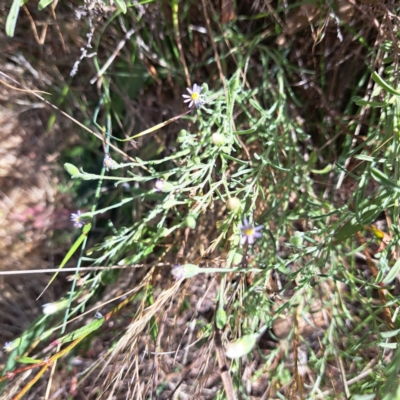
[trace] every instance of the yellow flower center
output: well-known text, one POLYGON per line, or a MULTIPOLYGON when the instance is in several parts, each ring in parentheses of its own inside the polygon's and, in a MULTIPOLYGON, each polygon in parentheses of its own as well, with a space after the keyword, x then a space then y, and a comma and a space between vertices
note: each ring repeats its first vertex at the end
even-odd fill
POLYGON ((244 230, 244 234, 247 236, 250 236, 254 234, 254 229, 252 228, 248 228, 244 230))
POLYGON ((198 93, 194 92, 191 94, 191 99, 194 100, 198 99, 199 95, 198 93))

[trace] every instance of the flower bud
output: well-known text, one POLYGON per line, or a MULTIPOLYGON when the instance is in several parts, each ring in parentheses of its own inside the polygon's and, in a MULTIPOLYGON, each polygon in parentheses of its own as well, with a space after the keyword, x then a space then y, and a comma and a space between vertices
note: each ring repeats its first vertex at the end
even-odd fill
POLYGON ((43 309, 42 310, 43 314, 47 315, 51 315, 66 308, 68 305, 68 300, 63 300, 61 301, 60 301, 52 303, 47 303, 42 306, 43 309))
POLYGON ((158 179, 157 179, 154 186, 156 191, 158 192, 162 192, 166 193, 171 192, 174 188, 174 186, 170 183, 166 181, 158 179))
POLYGON ((185 225, 191 229, 195 229, 196 227, 196 215, 194 214, 188 214, 185 220, 185 225))
POLYGON ((182 265, 178 264, 172 268, 171 273, 175 278, 177 280, 190 278, 202 272, 201 267, 200 269, 197 265, 191 264, 186 264, 182 265))
POLYGON ((71 176, 72 177, 76 176, 80 174, 80 172, 78 168, 72 164, 68 163, 66 163, 65 162, 64 167, 66 170, 71 176))
POLYGON ((235 197, 234 197, 227 199, 226 205, 228 209, 233 211, 237 210, 241 206, 241 202, 239 198, 235 197))
POLYGON ((225 144, 225 138, 222 134, 218 133, 213 133, 211 137, 211 140, 213 144, 217 146, 221 146, 225 144))
POLYGON ((233 359, 241 357, 251 352, 255 345, 259 335, 259 333, 252 334, 246 335, 239 339, 226 345, 226 349, 225 353, 226 357, 233 359))
POLYGON ((185 129, 181 130, 178 136, 177 140, 179 143, 183 143, 186 139, 187 133, 188 133, 185 129))

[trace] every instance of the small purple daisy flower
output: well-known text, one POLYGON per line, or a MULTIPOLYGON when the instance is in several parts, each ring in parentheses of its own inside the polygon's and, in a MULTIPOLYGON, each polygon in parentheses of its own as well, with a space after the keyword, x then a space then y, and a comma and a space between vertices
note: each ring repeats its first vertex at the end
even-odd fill
POLYGON ((162 192, 164 189, 165 185, 165 181, 157 179, 155 183, 155 188, 157 192, 162 192))
POLYGON ((85 224, 85 223, 82 219, 81 215, 81 211, 79 209, 77 213, 71 213, 71 217, 70 215, 71 220, 74 224, 74 227, 79 228, 83 227, 85 224))
POLYGON ((185 274, 185 269, 179 264, 176 265, 175 264, 171 270, 171 274, 174 276, 175 280, 178 280, 183 278, 185 274))
POLYGON ((109 169, 114 169, 117 165, 117 163, 107 154, 106 154, 103 161, 103 166, 107 169, 105 170, 109 171, 109 169))
POLYGON ((7 352, 10 352, 12 349, 12 342, 5 342, 3 349, 7 352))
POLYGON ((238 227, 240 228, 242 232, 241 243, 242 245, 246 243, 246 240, 250 246, 254 243, 255 239, 259 238, 263 235, 261 234, 263 233, 259 232, 263 227, 263 225, 258 225, 260 226, 254 227, 255 226, 249 224, 249 222, 246 218, 242 221, 244 222, 238 227))
POLYGON ((196 84, 194 84, 192 89, 188 88, 186 89, 189 93, 189 95, 182 95, 183 98, 185 103, 189 103, 188 107, 191 108, 194 104, 196 108, 197 108, 203 104, 202 95, 201 96, 202 87, 196 84))

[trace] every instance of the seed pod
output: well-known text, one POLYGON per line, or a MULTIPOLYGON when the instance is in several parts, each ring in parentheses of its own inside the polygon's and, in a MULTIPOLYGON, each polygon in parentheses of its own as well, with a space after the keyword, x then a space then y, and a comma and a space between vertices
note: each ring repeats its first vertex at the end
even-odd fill
POLYGON ((234 359, 235 358, 239 358, 251 352, 255 345, 259 335, 259 333, 252 334, 246 335, 239 339, 226 345, 226 349, 225 354, 228 358, 234 359))
POLYGON ((232 197, 227 200, 226 205, 228 209, 233 211, 239 209, 241 205, 241 203, 240 199, 236 197, 232 197))
POLYGON ((196 215, 194 214, 188 214, 185 220, 185 225, 191 229, 195 229, 196 227, 196 215))
POLYGON ((226 139, 225 138, 222 134, 218 133, 213 133, 211 139, 212 143, 217 146, 221 146, 225 144, 226 139))

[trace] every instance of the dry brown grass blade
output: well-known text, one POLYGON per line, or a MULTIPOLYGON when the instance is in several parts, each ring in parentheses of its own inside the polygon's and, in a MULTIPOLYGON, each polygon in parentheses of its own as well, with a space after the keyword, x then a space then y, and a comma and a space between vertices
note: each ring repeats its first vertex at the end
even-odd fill
POLYGON ((83 273, 87 271, 108 270, 118 270, 136 268, 141 268, 153 266, 161 267, 171 265, 168 263, 159 263, 155 265, 151 264, 137 264, 121 266, 117 265, 111 266, 97 266, 91 267, 71 268, 64 268, 60 270, 58 268, 46 269, 25 270, 9 271, 0 271, 0 276, 5 275, 16 275, 35 274, 39 274, 55 272, 75 272, 79 270, 80 273, 83 273))
MULTIPOLYGON (((83 129, 91 134, 100 140, 105 147, 103 136, 95 132, 84 125, 60 109, 56 106, 39 95, 35 92, 28 89, 18 82, 0 70, 0 75, 1 75, 19 85, 23 87, 25 91, 32 94, 43 102, 51 107, 83 129)), ((116 152, 120 154, 125 158, 129 159, 131 162, 136 163, 136 160, 131 157, 121 150, 116 146, 109 142, 109 146, 115 150, 116 152)))
POLYGON ((0 78, 0 83, 1 83, 7 87, 8 87, 14 90, 22 92, 30 93, 34 94, 35 93, 41 93, 49 95, 51 95, 50 93, 42 91, 36 90, 24 89, 20 89, 8 84, 2 80, 0 78))
POLYGON ((172 12, 173 16, 173 20, 175 39, 177 46, 180 58, 184 71, 186 79, 186 82, 189 87, 191 87, 191 81, 189 72, 185 58, 185 56, 182 45, 180 32, 179 27, 179 1, 174 1, 176 2, 172 2, 172 6, 173 10, 172 12))
POLYGON ((45 37, 45 33, 46 35, 48 25, 46 24, 43 29, 42 33, 41 38, 39 38, 35 22, 30 13, 29 10, 25 4, 22 8, 23 10, 27 16, 30 23, 35 40, 39 45, 43 45, 45 37), (43 34, 44 32, 44 36, 43 34))
POLYGON ((208 33, 212 46, 218 69, 220 77, 220 79, 223 85, 226 99, 228 100, 228 96, 226 83, 225 76, 223 71, 221 62, 219 57, 219 53, 213 36, 212 31, 210 19, 207 10, 207 5, 206 0, 202 0, 202 6, 207 28, 208 33))
MULTIPOLYGON (((299 393, 300 400, 303 400, 303 382, 301 376, 299 372, 298 361, 299 335, 300 337, 299 325, 298 321, 302 306, 300 304, 295 311, 294 318, 294 331, 293 346, 294 368, 294 379, 292 382, 292 388, 297 390, 298 395, 299 393)), ((291 398, 295 398, 292 395, 291 398)))
POLYGON ((221 23, 227 23, 235 19, 236 16, 234 8, 233 0, 222 0, 221 3, 221 23))
MULTIPOLYGON (((151 318, 162 311, 166 305, 174 299, 179 291, 181 286, 182 281, 178 281, 168 289, 164 290, 158 297, 153 304, 145 309, 140 317, 136 318, 134 322, 128 327, 126 332, 115 347, 109 357, 99 375, 100 376, 107 366, 113 361, 117 359, 119 355, 123 354, 124 358, 122 361, 125 367, 129 367, 133 355, 137 349, 135 343, 149 323, 151 318)), ((119 374, 111 373, 102 386, 105 392, 106 387, 110 386, 112 380, 113 386, 111 390, 113 393, 117 388, 125 368, 119 368, 119 374)), ((151 279, 154 269, 152 269, 142 281, 142 283, 151 279)))
POLYGON ((215 326, 214 335, 214 340, 216 351, 217 358, 221 376, 227 400, 236 400, 237 398, 235 394, 232 380, 227 365, 226 358, 222 342, 221 331, 215 326))
POLYGON ((161 339, 163 335, 166 321, 168 314, 167 312, 164 312, 159 325, 159 329, 156 340, 154 355, 154 367, 153 384, 152 397, 153 395, 155 399, 156 397, 156 393, 158 385, 159 367, 159 350, 161 346, 161 339))
POLYGON ((54 20, 57 33, 60 39, 61 44, 63 51, 64 54, 70 53, 69 52, 66 46, 57 18, 55 10, 57 6, 58 2, 58 0, 54 0, 51 5, 51 13, 54 20))
POLYGON ((350 393, 346 378, 346 375, 342 359, 338 353, 337 349, 335 349, 335 356, 338 367, 340 374, 341 379, 344 391, 346 395, 346 398, 350 398, 350 393))

